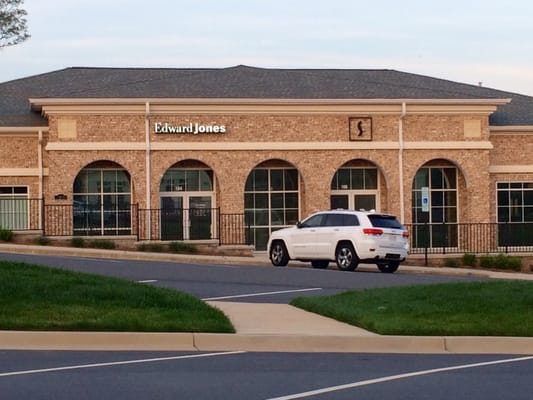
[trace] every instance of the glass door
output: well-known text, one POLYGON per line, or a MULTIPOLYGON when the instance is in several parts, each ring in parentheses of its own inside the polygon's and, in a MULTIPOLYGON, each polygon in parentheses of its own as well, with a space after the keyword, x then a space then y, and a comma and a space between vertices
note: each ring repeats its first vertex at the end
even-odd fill
POLYGON ((333 209, 349 209, 349 196, 347 195, 341 194, 343 195, 331 195, 330 202, 330 208, 333 209))
POLYGON ((190 196, 188 200, 189 206, 189 217, 187 222, 189 234, 188 238, 192 240, 200 240, 211 239, 212 215, 211 196, 190 196))
POLYGON ((184 226, 183 222, 184 218, 183 205, 185 199, 181 196, 163 196, 161 199, 161 240, 184 240, 184 226))

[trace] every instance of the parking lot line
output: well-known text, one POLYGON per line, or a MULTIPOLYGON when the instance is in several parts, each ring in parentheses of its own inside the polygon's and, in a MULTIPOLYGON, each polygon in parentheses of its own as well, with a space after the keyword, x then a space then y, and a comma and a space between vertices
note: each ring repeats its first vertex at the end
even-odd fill
POLYGON ((266 292, 235 295, 218 297, 208 298, 203 298, 202 301, 211 301, 228 299, 237 298, 252 297, 270 295, 290 293, 303 292, 309 291, 324 290, 321 288, 307 288, 305 289, 301 289, 281 291, 266 292))
POLYGON ((4 377, 34 374, 56 372, 70 370, 115 366, 121 365, 136 364, 158 362, 176 360, 197 358, 208 357, 212 357, 245 353, 244 351, 232 351, 230 352, 222 352, 214 353, 196 354, 181 356, 164 357, 156 358, 142 359, 123 361, 76 365, 52 368, 18 371, 0 373, 0 377, 4 377))
POLYGON ((495 365, 509 363, 533 360, 533 356, 508 359, 461 365, 456 366, 432 369, 400 374, 384 377, 372 379, 341 385, 324 388, 305 392, 268 399, 269 400, 294 400, 328 393, 336 391, 354 388, 396 380, 444 372, 495 365))

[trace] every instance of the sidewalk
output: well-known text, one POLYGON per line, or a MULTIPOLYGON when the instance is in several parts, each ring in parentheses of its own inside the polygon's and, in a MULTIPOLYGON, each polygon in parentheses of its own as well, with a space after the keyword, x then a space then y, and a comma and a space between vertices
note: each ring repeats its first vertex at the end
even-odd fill
MULTIPOLYGON (((507 354, 533 354, 533 338, 489 337, 429 337, 383 336, 346 324, 283 304, 245 303, 210 301, 211 305, 218 308, 228 316, 236 328, 237 334, 181 333, 58 332, 34 332, 0 331, 0 349, 42 350, 113 350, 190 351, 231 351, 235 350, 250 351, 299 352, 373 352, 396 353, 474 353, 507 354)), ((217 264, 270 265, 265 254, 260 254, 253 257, 228 257, 166 254, 52 247, 0 244, 0 253, 23 253, 88 257, 118 258, 217 264)), ((414 267, 402 265, 397 273, 430 273, 452 275, 477 276, 500 279, 522 279, 533 280, 533 274, 523 274, 451 268, 414 267)))

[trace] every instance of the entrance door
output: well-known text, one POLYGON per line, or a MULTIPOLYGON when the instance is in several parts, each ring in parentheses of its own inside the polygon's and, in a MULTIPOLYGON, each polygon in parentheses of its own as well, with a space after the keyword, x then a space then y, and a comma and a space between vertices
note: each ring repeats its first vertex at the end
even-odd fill
POLYGON ((184 200, 182 196, 166 196, 161 198, 161 240, 184 240, 184 227, 183 222, 184 213, 183 206, 184 200))
POLYGON ((342 194, 344 195, 331 195, 330 201, 331 209, 349 209, 349 197, 350 196, 342 194))
POLYGON ((189 199, 189 239, 194 240, 210 239, 211 237, 212 214, 211 203, 211 196, 191 196, 189 199))
POLYGON ((372 194, 355 194, 354 197, 354 209, 357 210, 376 210, 376 195, 372 194))
POLYGON ((212 238, 213 215, 212 210, 212 196, 193 196, 185 194, 177 196, 161 196, 161 240, 204 240, 212 238))

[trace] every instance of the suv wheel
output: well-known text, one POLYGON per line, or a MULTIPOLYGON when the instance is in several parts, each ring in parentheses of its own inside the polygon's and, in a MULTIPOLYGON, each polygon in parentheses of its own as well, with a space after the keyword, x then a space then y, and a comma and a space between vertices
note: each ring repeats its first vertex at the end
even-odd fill
POLYGON ((397 261, 392 261, 386 264, 377 264, 380 271, 384 273, 394 273, 398 268, 400 263, 397 261))
POLYGON ((343 243, 338 244, 335 255, 335 259, 337 264, 338 269, 344 271, 351 271, 355 270, 359 263, 359 259, 351 243, 343 243))
POLYGON ((271 262, 274 266, 285 266, 288 264, 289 258, 287 250, 285 244, 281 241, 276 241, 272 243, 269 254, 271 262))
POLYGON ((325 269, 327 268, 329 264, 329 260, 314 260, 310 262, 313 268, 321 269, 325 269))

